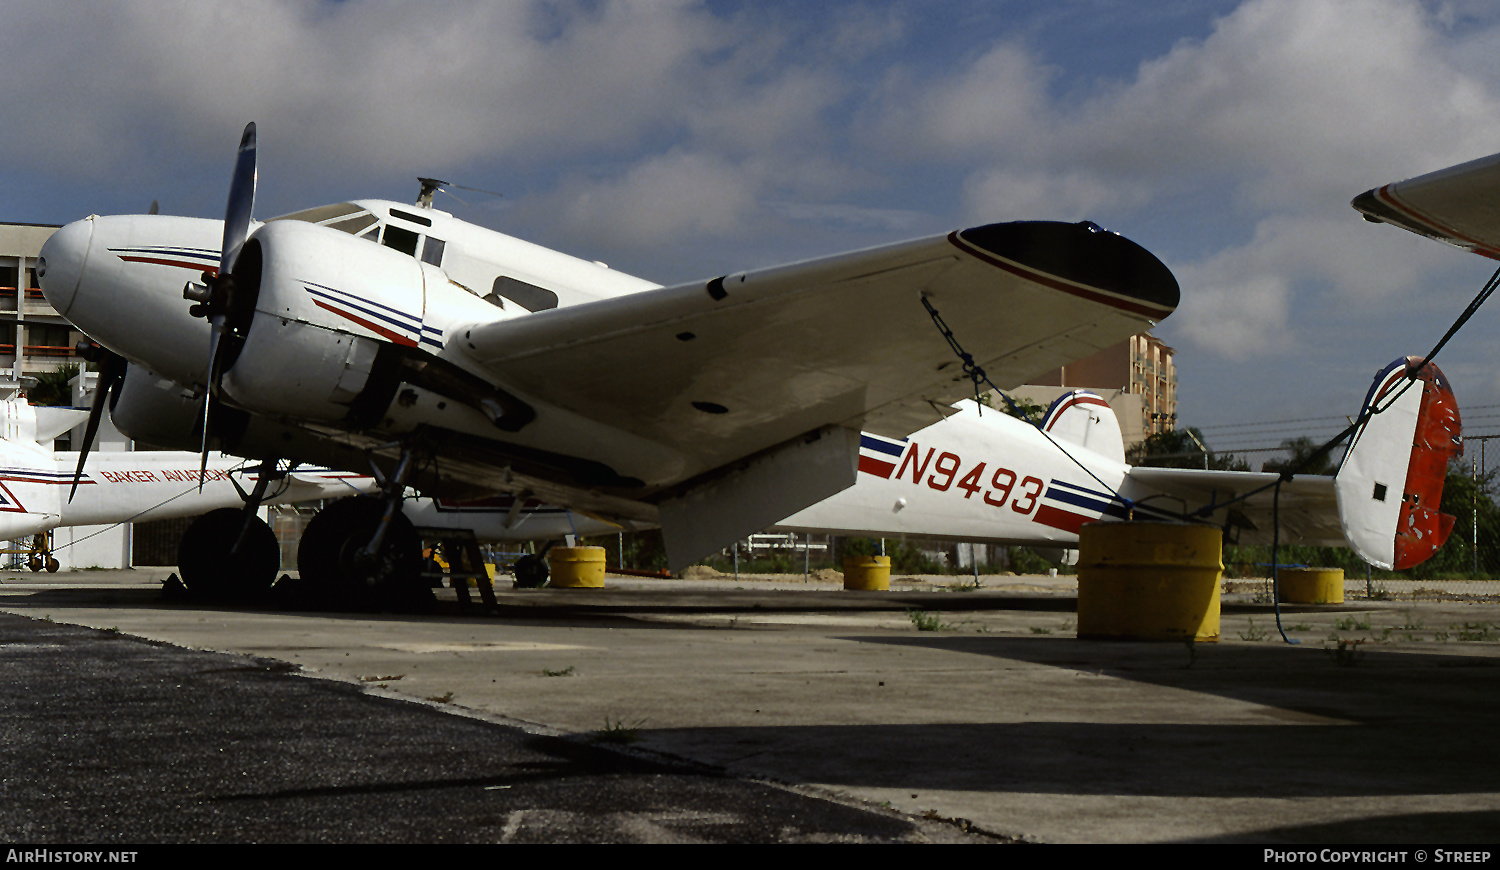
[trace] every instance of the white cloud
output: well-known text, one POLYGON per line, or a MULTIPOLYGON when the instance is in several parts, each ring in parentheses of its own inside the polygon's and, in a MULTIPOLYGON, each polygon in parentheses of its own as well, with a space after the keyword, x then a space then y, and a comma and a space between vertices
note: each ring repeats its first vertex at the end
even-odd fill
POLYGON ((1273 355, 1307 342, 1327 343, 1347 339, 1352 325, 1383 310, 1398 318, 1403 309, 1430 308, 1423 276, 1439 270, 1447 252, 1439 246, 1389 228, 1376 228, 1362 222, 1352 213, 1340 219, 1300 216, 1274 216, 1261 221, 1249 243, 1220 250, 1201 261, 1180 266, 1175 271, 1183 290, 1183 303, 1167 322, 1168 332, 1183 336, 1199 348, 1237 361, 1273 355), (1344 311, 1348 315, 1335 322, 1305 319, 1305 314, 1318 307, 1344 311), (1321 304, 1314 296, 1328 297, 1321 304))
POLYGON ((705 53, 719 48, 726 38, 721 25, 698 7, 680 3, 604 3, 596 8, 566 7, 552 23, 530 4, 473 2, 446 4, 273 2, 218 4, 165 2, 17 7, 0 35, 0 71, 7 77, 6 111, 17 112, 25 98, 29 125, 6 125, 0 148, 32 160, 107 173, 136 158, 152 140, 221 150, 246 120, 256 120, 285 147, 334 167, 354 162, 367 171, 446 163, 505 153, 533 156, 639 139, 678 113, 705 53), (73 144, 62 154, 54 149, 59 141, 73 144))
POLYGON ((727 235, 744 222, 755 209, 761 184, 758 174, 714 156, 691 152, 676 151, 637 164, 621 177, 607 181, 566 185, 558 197, 565 202, 562 219, 582 238, 611 247, 641 247, 680 241, 686 238, 727 235))
POLYGON ((1120 182, 1084 171, 1024 171, 997 167, 977 172, 966 181, 962 195, 966 220, 970 222, 988 222, 1018 220, 1050 220, 1077 221, 1094 217, 1106 211, 1141 207, 1150 199, 1149 191, 1140 183, 1120 182))

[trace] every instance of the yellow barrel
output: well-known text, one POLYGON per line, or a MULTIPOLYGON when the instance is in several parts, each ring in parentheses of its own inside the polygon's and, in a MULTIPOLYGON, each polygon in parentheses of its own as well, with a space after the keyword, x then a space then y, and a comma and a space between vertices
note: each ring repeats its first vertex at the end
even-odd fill
POLYGON ((560 588, 604 588, 605 550, 601 547, 554 547, 548 553, 550 576, 549 586, 560 588))
POLYGON ((1344 600, 1344 569, 1332 568, 1280 568, 1278 577, 1279 597, 1282 603, 1313 604, 1342 604, 1344 600))
POLYGON ((1104 522, 1087 524, 1080 529, 1078 572, 1078 638, 1217 641, 1220 633, 1220 578, 1222 571, 1222 535, 1217 527, 1187 524, 1135 522, 1104 522))
POLYGON ((888 591, 890 576, 890 558, 886 556, 846 556, 843 561, 844 585, 845 590, 880 591, 888 591))

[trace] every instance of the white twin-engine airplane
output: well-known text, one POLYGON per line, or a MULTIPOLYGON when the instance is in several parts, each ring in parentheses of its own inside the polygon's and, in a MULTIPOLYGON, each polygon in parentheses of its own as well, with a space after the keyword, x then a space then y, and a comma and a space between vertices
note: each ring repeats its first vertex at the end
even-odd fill
POLYGON ((100 364, 116 427, 138 441, 202 452, 211 444, 232 453, 366 471, 376 459, 384 498, 336 501, 310 523, 303 553, 328 585, 366 588, 396 581, 389 567, 407 560, 413 535, 392 534, 407 485, 435 498, 477 498, 506 493, 556 504, 631 527, 660 524, 674 570, 845 489, 856 480, 861 432, 901 439, 951 414, 953 401, 973 393, 969 361, 1004 390, 1146 329, 1174 310, 1180 291, 1169 269, 1142 247, 1089 223, 1005 222, 794 264, 663 287, 454 219, 430 206, 364 201, 328 206, 261 223, 252 220, 256 137, 251 124, 242 139, 224 222, 154 215, 92 217, 62 227, 45 246, 37 269, 44 294, 56 310, 114 354, 100 364), (971 359, 961 360, 940 325, 946 322, 971 359))
MULTIPOLYGON (((368 200, 324 207, 257 225, 248 218, 254 189, 254 125, 245 131, 225 222, 150 215, 90 218, 65 226, 45 245, 37 272, 56 309, 108 349, 92 419, 109 403, 117 429, 149 443, 206 451, 208 442, 240 454, 364 471, 375 455, 382 498, 335 501, 310 523, 298 556, 304 579, 341 591, 401 583, 421 541, 401 508, 407 484, 444 502, 496 496, 501 510, 465 510, 481 538, 552 537, 562 528, 582 534, 661 525, 673 569, 767 526, 1066 546, 1085 520, 1133 515, 1192 518, 1267 539, 1271 496, 1237 497, 1275 483, 1277 475, 1128 468, 1114 417, 1098 398, 1075 394, 1052 409, 1041 431, 1004 415, 952 402, 974 388, 965 368, 977 362, 1003 388, 1119 341, 1171 313, 1179 291, 1167 268, 1139 246, 1090 224, 996 224, 830 258, 665 288, 465 223, 429 207, 368 200), (534 518, 545 503, 555 504, 549 525, 534 518), (950 341, 972 354, 961 362, 950 341)), ((1390 383, 1424 383, 1404 393, 1379 382, 1373 392, 1403 403, 1368 424, 1364 466, 1347 459, 1338 480, 1298 477, 1282 485, 1281 527, 1302 541, 1349 544, 1377 565, 1419 561, 1442 543, 1430 481, 1413 488, 1406 472, 1429 460, 1454 446, 1458 419, 1427 408, 1453 405, 1440 373, 1388 369, 1390 383), (1412 433, 1438 418, 1436 446, 1413 450, 1412 433)), ((201 544, 229 564, 224 534, 201 544)))

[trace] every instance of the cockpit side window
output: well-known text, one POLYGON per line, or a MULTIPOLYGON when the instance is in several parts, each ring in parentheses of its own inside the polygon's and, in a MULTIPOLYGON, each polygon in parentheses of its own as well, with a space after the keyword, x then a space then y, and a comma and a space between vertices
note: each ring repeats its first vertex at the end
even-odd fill
POLYGON ((385 246, 406 254, 415 258, 419 239, 418 234, 409 230, 392 225, 386 225, 382 241, 385 246))
POLYGON ((431 265, 441 267, 445 246, 445 241, 430 236, 425 238, 421 260, 431 265))

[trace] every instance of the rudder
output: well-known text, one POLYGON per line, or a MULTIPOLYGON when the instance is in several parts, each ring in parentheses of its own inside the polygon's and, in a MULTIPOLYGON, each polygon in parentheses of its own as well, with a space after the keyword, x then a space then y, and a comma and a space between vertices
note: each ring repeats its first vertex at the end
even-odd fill
POLYGON ((1103 398, 1089 390, 1075 389, 1064 394, 1054 401, 1048 409, 1041 424, 1041 429, 1051 435, 1121 463, 1125 461, 1123 440, 1118 420, 1113 410, 1103 398))
POLYGON ((1366 398, 1363 415, 1368 414, 1345 456, 1335 480, 1340 521, 1349 544, 1360 557, 1378 568, 1399 570, 1420 564, 1438 551, 1452 530, 1454 517, 1439 512, 1449 459, 1462 453, 1461 421, 1456 399, 1448 380, 1432 362, 1418 370, 1421 358, 1407 357, 1393 362, 1379 373, 1366 398))

